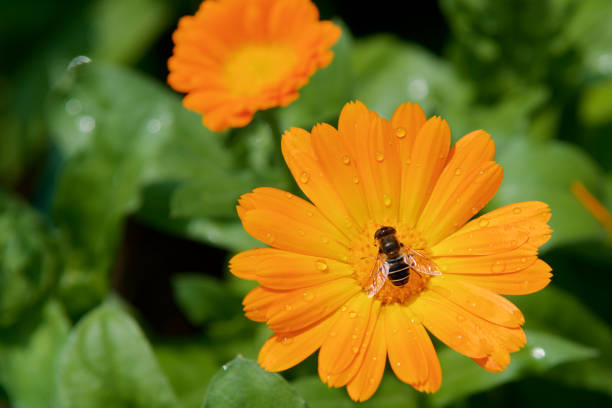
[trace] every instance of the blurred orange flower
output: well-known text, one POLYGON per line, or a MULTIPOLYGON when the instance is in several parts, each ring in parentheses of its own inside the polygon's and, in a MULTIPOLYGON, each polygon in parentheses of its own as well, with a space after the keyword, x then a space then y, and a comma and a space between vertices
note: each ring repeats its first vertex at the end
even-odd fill
POLYGON ((387 359, 398 378, 420 391, 435 392, 442 382, 439 361, 426 329, 456 351, 469 357, 488 371, 502 371, 510 362, 510 353, 519 350, 526 342, 521 311, 499 294, 519 295, 539 291, 549 283, 551 267, 538 258, 538 248, 551 237, 549 206, 540 202, 523 202, 503 207, 471 220, 495 194, 502 180, 502 167, 493 161, 495 144, 487 133, 479 129, 466 135, 450 149, 450 131, 447 122, 437 116, 427 120, 419 105, 402 104, 388 122, 359 102, 347 104, 340 115, 338 129, 324 123, 314 127, 311 132, 292 127, 282 138, 283 156, 300 187, 313 204, 287 192, 262 187, 241 197, 237 211, 247 232, 272 247, 241 252, 230 261, 232 274, 261 284, 244 298, 245 315, 254 321, 265 321, 275 333, 262 348, 258 360, 266 370, 279 371, 292 367, 319 349, 318 369, 321 380, 334 388, 346 385, 352 399, 362 401, 371 397, 380 383, 387 359), (384 227, 393 227, 401 256, 390 257, 392 247, 373 237, 384 227), (409 267, 406 280, 391 282, 401 274, 397 265, 409 267), (373 289, 380 278, 384 286, 373 289))
POLYGON ((173 55, 168 62, 169 71, 168 82, 175 90, 186 93, 183 103, 187 108, 203 114, 203 123, 212 130, 220 131, 230 127, 241 127, 249 124, 256 111, 289 104, 298 97, 298 89, 307 83, 309 78, 317 69, 327 66, 332 61, 333 53, 330 48, 340 36, 340 28, 327 21, 319 21, 318 8, 309 0, 208 0, 203 2, 195 15, 182 17, 173 36, 175 45, 173 55))

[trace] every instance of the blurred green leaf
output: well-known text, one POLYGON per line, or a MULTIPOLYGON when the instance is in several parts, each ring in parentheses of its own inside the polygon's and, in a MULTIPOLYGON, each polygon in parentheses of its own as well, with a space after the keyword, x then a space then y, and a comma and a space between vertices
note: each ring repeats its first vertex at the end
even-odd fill
POLYGON ((254 361, 245 359, 239 356, 222 367, 211 380, 203 403, 202 408, 267 408, 272 407, 285 408, 307 407, 306 403, 295 391, 279 374, 267 372, 254 361))
POLYGON ((230 293, 220 280, 208 276, 192 274, 182 274, 173 276, 173 285, 174 295, 180 307, 193 324, 200 325, 211 320, 225 320, 236 314, 240 313, 240 298, 230 293))
POLYGON ((489 206, 493 208, 520 201, 539 200, 549 204, 552 214, 550 224, 554 232, 550 240, 543 248, 550 248, 590 240, 602 240, 605 236, 603 228, 570 192, 571 183, 577 180, 582 181, 589 189, 600 184, 601 178, 598 168, 590 157, 576 147, 566 143, 555 141, 547 143, 524 140, 516 140, 507 144, 506 148, 495 157, 504 167, 504 181, 489 206))
POLYGON ((298 99, 285 108, 279 109, 278 114, 281 132, 294 126, 310 130, 316 123, 325 122, 335 123, 344 104, 350 101, 353 95, 353 86, 355 82, 351 72, 351 56, 353 41, 349 28, 339 19, 333 22, 341 28, 342 34, 339 40, 332 48, 334 55, 332 62, 328 67, 319 70, 311 77, 306 85, 299 90, 300 95, 298 99))
MULTIPOLYGON (((587 125, 591 126, 595 126, 611 122, 612 120, 612 78, 604 81, 600 81, 586 87, 581 96, 579 103, 579 113, 581 121, 587 125)), ((612 61, 612 52, 610 56, 612 61)))
POLYGON ((331 388, 322 382, 318 376, 311 376, 299 378, 292 383, 294 387, 303 398, 308 402, 308 406, 312 408, 352 408, 350 407, 393 408, 418 407, 419 394, 412 387, 407 384, 401 382, 394 376, 392 372, 387 372, 384 376, 378 389, 372 398, 364 402, 360 403, 352 401, 344 388, 331 388))
POLYGON ((61 257, 59 237, 47 223, 33 210, 5 193, 0 191, 0 263, 0 327, 5 327, 17 323, 27 311, 37 304, 42 302, 50 292, 58 278, 63 261, 61 257))
POLYGON ((116 305, 104 304, 87 314, 72 331, 61 354, 57 371, 57 395, 59 408, 108 407, 178 407, 178 401, 168 381, 158 365, 151 347, 135 321, 116 305))
POLYGON ((195 218, 188 221, 185 229, 186 235, 194 239, 212 243, 214 245, 228 249, 236 252, 254 248, 255 247, 263 247, 264 244, 252 237, 247 233, 239 222, 235 221, 213 221, 202 218, 195 218))
POLYGON ((549 372, 549 377, 558 379, 572 386, 602 391, 612 396, 612 351, 609 346, 612 342, 612 329, 603 321, 589 310, 577 299, 569 293, 554 287, 550 287, 545 290, 529 296, 512 297, 512 301, 521 309, 526 317, 526 327, 548 331, 599 350, 601 355, 599 359, 569 364, 549 372))
POLYGON ((492 373, 483 369, 470 359, 457 353, 453 350, 446 348, 440 351, 439 355, 444 377, 440 390, 429 398, 433 406, 444 406, 472 394, 493 388, 501 384, 516 380, 528 375, 541 374, 558 365, 569 362, 590 359, 597 355, 597 350, 545 332, 529 331, 527 335, 527 346, 520 351, 512 354, 512 360, 507 369, 500 373, 492 373))
POLYGON ((217 372, 219 364, 218 359, 218 355, 214 353, 213 349, 206 347, 199 343, 174 342, 172 343, 163 343, 154 345, 154 351, 161 367, 168 378, 180 401, 182 408, 199 408, 204 398, 209 379, 217 372))
POLYGON ((401 103, 409 101, 419 103, 428 115, 443 112, 450 106, 457 106, 468 103, 472 98, 473 90, 466 82, 461 79, 450 64, 421 47, 406 43, 389 36, 380 35, 356 41, 351 59, 355 78, 360 78, 355 84, 354 95, 371 109, 390 119, 393 112, 401 103))
POLYGON ((51 301, 43 309, 41 322, 26 340, 0 346, 0 382, 9 394, 12 406, 16 408, 54 408, 54 380, 56 359, 68 335, 70 328, 70 324, 61 307, 57 302, 51 301))

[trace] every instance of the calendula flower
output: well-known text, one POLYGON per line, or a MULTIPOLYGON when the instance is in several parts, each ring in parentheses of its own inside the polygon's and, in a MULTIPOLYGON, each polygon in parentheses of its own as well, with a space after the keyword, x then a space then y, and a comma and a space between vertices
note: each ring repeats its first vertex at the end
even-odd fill
POLYGON ((333 53, 330 48, 340 36, 340 29, 328 21, 319 21, 318 8, 309 0, 205 0, 195 15, 182 17, 173 36, 175 46, 173 55, 168 62, 169 71, 168 82, 175 90, 186 93, 183 103, 187 108, 203 114, 203 123, 216 132, 230 127, 241 127, 249 124, 256 111, 289 104, 298 97, 298 89, 307 83, 309 78, 317 69, 327 66, 332 61, 333 53))
POLYGON ((244 298, 244 309, 249 319, 265 322, 275 332, 262 348, 258 359, 261 366, 270 371, 287 370, 318 350, 318 369, 321 380, 334 388, 346 385, 350 397, 363 402, 378 388, 387 360, 397 377, 420 391, 435 392, 441 384, 441 368, 427 330, 449 346, 490 371, 501 371, 510 363, 510 354, 525 345, 522 313, 502 294, 520 295, 537 291, 549 284, 551 267, 538 258, 537 249, 550 238, 548 205, 540 202, 523 202, 502 207, 471 220, 494 195, 502 180, 502 167, 493 161, 495 145, 487 133, 480 130, 467 134, 451 148, 448 123, 437 116, 427 120, 419 105, 402 104, 388 122, 359 102, 347 104, 340 115, 338 129, 322 123, 309 132, 293 127, 282 136, 282 151, 294 178, 311 203, 284 191, 262 187, 241 197, 237 211, 247 232, 271 247, 238 253, 229 264, 234 275, 261 283, 244 298), (397 260, 387 256, 394 245, 380 244, 391 236, 402 246, 395 253, 404 255, 397 260), (392 281, 399 265, 409 266, 407 279, 392 281), (376 279, 382 279, 383 287, 377 288, 376 279))

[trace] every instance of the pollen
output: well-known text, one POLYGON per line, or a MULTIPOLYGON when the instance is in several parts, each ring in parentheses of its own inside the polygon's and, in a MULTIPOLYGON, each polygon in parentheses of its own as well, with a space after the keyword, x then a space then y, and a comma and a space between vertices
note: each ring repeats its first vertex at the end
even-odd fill
MULTIPOLYGON (((379 250, 378 246, 374 238, 374 233, 383 225, 373 224, 365 229, 364 233, 355 238, 353 248, 353 261, 354 277, 366 294, 378 269, 377 257, 379 250)), ((396 303, 403 304, 415 299, 417 295, 425 289, 429 281, 432 277, 427 275, 423 275, 411 269, 408 282, 402 286, 397 286, 387 280, 379 292, 372 297, 378 299, 384 305, 396 303)), ((406 247, 417 249, 420 253, 430 256, 425 241, 418 232, 404 225, 396 225, 397 237, 401 243, 406 247)))

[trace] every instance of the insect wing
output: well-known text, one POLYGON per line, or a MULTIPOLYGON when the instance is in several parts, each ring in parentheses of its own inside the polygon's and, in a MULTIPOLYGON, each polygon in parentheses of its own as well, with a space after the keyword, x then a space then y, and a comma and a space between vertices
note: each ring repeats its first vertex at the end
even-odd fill
POLYGON ((389 265, 384 260, 380 254, 376 258, 376 260, 370 273, 370 278, 371 284, 367 291, 368 297, 372 297, 378 293, 384 285, 386 281, 389 271, 389 265))
POLYGON ((441 275, 441 272, 435 264, 424 256, 415 250, 408 248, 404 250, 405 254, 404 255, 407 262, 410 266, 410 268, 422 274, 435 275, 441 275))

